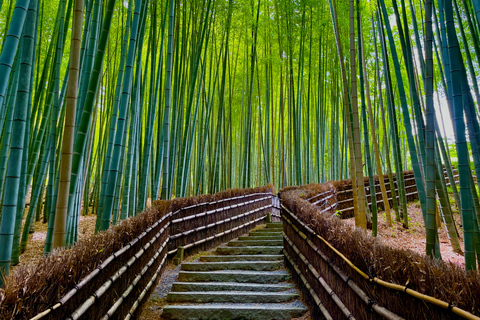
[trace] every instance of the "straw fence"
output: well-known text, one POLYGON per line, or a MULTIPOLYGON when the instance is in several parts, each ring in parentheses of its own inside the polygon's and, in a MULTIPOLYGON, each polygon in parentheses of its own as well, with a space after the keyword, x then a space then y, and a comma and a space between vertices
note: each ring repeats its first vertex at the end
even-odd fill
POLYGON ((5 279, 5 287, 0 290, 0 319, 128 319, 136 317, 150 292, 156 285, 168 260, 181 245, 187 254, 209 249, 249 231, 265 220, 267 213, 274 211, 274 198, 272 185, 260 188, 227 190, 216 194, 154 202, 151 207, 135 217, 125 220, 120 224, 80 242, 72 248, 57 250, 34 265, 20 267, 5 279))
POLYGON ((281 190, 281 215, 283 220, 284 248, 286 265, 293 271, 293 278, 301 288, 314 319, 480 319, 480 278, 477 272, 467 272, 455 265, 433 260, 410 251, 393 249, 382 244, 381 239, 375 239, 358 229, 354 230, 337 218, 335 213, 338 209, 337 198, 345 201, 343 190, 347 190, 348 181, 285 188, 281 190), (337 186, 345 186, 341 191, 337 191, 337 186))

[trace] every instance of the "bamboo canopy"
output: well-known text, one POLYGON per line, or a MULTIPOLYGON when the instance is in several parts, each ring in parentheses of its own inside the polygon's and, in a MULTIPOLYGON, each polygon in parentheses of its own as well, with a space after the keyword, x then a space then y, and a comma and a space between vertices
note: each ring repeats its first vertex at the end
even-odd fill
POLYGON ((455 250, 460 252, 459 229, 453 218, 458 209, 462 222, 466 269, 476 270, 480 255, 478 177, 480 173, 479 76, 480 52, 480 6, 476 0, 381 0, 377 1, 197 0, 121 1, 109 0, 0 0, 0 273, 6 275, 27 246, 28 234, 34 231, 34 222, 42 219, 48 226, 45 254, 58 247, 76 244, 81 214, 97 215, 96 231, 102 231, 144 210, 152 201, 212 193, 233 188, 249 188, 271 183, 279 187, 352 179, 353 209, 357 225, 365 230, 371 224, 375 236, 382 201, 388 225, 393 217, 409 228, 407 204, 409 183, 400 172, 412 169, 427 233, 426 254, 441 260, 437 227, 444 225, 455 250), (375 175, 390 177, 379 184, 379 198, 366 196, 375 190, 375 175), (452 183, 457 174, 459 185, 452 183))

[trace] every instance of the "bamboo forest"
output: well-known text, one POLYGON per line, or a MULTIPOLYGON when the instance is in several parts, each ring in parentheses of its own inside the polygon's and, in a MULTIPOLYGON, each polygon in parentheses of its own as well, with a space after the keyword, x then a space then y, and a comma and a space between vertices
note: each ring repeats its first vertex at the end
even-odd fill
POLYGON ((476 0, 65 0, 0 0, 0 273, 7 276, 29 245, 29 236, 39 220, 48 228, 42 254, 47 257, 54 249, 73 246, 78 242, 82 217, 94 214, 96 234, 140 213, 157 201, 271 185, 278 189, 350 179, 353 188, 354 225, 376 236, 379 223, 401 222, 405 230, 411 228, 404 172, 412 170, 424 227, 423 254, 441 260, 440 246, 450 245, 456 253, 462 252, 465 270, 476 270, 480 261, 480 207, 478 178, 480 174, 480 2, 476 0), (388 201, 386 182, 380 178, 380 196, 367 201, 370 186, 383 175, 396 179, 399 192, 388 201), (439 225, 449 234, 447 243, 439 241, 439 225))

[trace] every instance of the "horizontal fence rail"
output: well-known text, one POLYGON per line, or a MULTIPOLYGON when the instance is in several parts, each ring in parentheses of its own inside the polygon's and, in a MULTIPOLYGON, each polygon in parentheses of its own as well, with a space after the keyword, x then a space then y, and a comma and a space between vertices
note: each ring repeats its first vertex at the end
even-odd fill
POLYGON ((190 249, 196 246, 195 250, 199 251, 208 250, 206 243, 213 241, 215 245, 227 235, 232 238, 244 229, 254 226, 260 222, 265 217, 268 210, 271 210, 273 195, 266 193, 256 193, 208 203, 203 203, 184 209, 179 210, 173 214, 173 218, 170 230, 169 254, 175 253, 180 246, 186 249, 190 249))
MULTIPOLYGON (((361 241, 357 236, 351 237, 352 230, 347 230, 336 220, 329 219, 329 212, 335 214, 335 208, 352 200, 352 190, 348 188, 348 181, 304 186, 292 189, 291 194, 288 188, 281 192, 281 218, 283 222, 284 253, 287 266, 293 271, 293 278, 302 289, 313 319, 382 319, 397 320, 406 318, 445 319, 471 319, 480 320, 480 318, 467 310, 458 307, 452 302, 446 302, 429 295, 410 288, 407 281, 406 286, 395 284, 388 279, 382 280, 376 274, 375 268, 393 268, 388 261, 395 264, 400 262, 385 259, 386 255, 378 257, 386 262, 378 266, 365 263, 371 259, 368 255, 376 256, 378 252, 370 242, 361 242, 365 246, 364 250, 357 252, 358 248, 345 251, 360 259, 359 263, 368 270, 364 272, 332 245, 329 239, 333 239, 340 246, 349 244, 353 247, 361 241), (303 194, 308 194, 307 198, 303 200, 303 194), (319 229, 323 237, 314 230, 319 229), (345 242, 346 237, 351 238, 345 242), (338 185, 341 190, 337 190, 338 185)), ((405 172, 406 180, 409 184, 406 188, 416 188, 414 179, 408 176, 413 174, 405 172)), ((438 276, 438 271, 428 270, 432 277, 438 276)), ((408 264, 417 264, 415 260, 409 260, 408 264)), ((393 250, 386 247, 381 250, 393 250)))
POLYGON ((282 206, 282 217, 284 221, 284 230, 283 234, 285 241, 285 253, 287 260, 301 279, 304 284, 308 284, 307 290, 311 294, 323 316, 327 319, 333 319, 324 304, 329 304, 330 310, 333 306, 336 311, 334 314, 342 313, 347 319, 355 319, 356 315, 353 312, 368 314, 367 318, 372 319, 381 319, 398 320, 403 318, 378 305, 376 301, 372 299, 351 279, 341 271, 325 253, 314 243, 315 239, 315 233, 303 223, 291 212, 284 206, 282 206), (337 286, 336 291, 331 287, 325 278, 328 278, 330 283, 337 286), (350 302, 350 309, 344 303, 342 299, 350 302), (300 267, 294 262, 299 260, 300 267), (335 293, 337 292, 341 293, 341 298, 335 293), (334 301, 325 302, 321 302, 332 299, 334 301), (307 270, 303 273, 299 270, 307 270), (299 247, 304 249, 300 251, 299 247))
MULTIPOLYGON (((336 210, 339 215, 344 218, 353 217, 354 213, 353 198, 353 192, 351 183, 340 188, 340 190, 334 189, 325 191, 317 195, 312 196, 306 200, 316 205, 324 203, 331 202, 330 197, 335 198, 334 204, 337 204, 323 211, 325 212, 329 210, 329 209, 336 210)), ((404 172, 404 178, 407 201, 412 201, 418 199, 418 194, 416 186, 415 179, 413 172, 404 172)), ((380 187, 380 181, 375 178, 375 191, 377 204, 380 208, 384 208, 382 193, 380 187)), ((385 175, 384 179, 388 200, 391 207, 393 206, 391 186, 390 181, 387 175, 385 175)), ((372 204, 371 199, 373 193, 368 181, 365 181, 365 188, 367 200, 369 206, 372 204)), ((397 180, 395 175, 393 181, 394 188, 397 200, 399 199, 397 180)), ((447 186, 451 186, 446 170, 444 173, 447 184, 447 186)), ((459 176, 454 174, 454 179, 458 181, 459 176)))
POLYGON ((130 319, 134 318, 146 296, 156 283, 162 273, 168 258, 181 247, 186 250, 204 251, 249 231, 266 220, 266 216, 278 211, 280 201, 273 194, 264 192, 256 192, 248 194, 186 206, 165 215, 120 249, 113 253, 69 291, 59 299, 57 303, 32 318, 32 320, 45 319, 121 319, 130 319))

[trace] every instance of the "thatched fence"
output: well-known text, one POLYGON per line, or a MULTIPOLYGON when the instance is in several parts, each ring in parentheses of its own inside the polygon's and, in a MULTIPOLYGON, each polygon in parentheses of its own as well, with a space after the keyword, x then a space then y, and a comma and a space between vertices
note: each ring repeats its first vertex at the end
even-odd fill
POLYGON ((173 257, 180 246, 187 254, 207 250, 247 232, 264 221, 268 213, 275 212, 278 205, 273 194, 273 185, 259 188, 226 190, 217 194, 155 202, 147 210, 133 218, 128 219, 106 231, 100 233, 81 241, 71 248, 56 251, 47 257, 42 258, 37 264, 19 267, 5 280, 5 287, 0 290, 0 319, 130 319, 138 315, 142 305, 149 293, 156 285, 168 259, 173 257))
POLYGON ((410 251, 393 249, 382 244, 381 239, 376 239, 343 223, 339 217, 340 200, 347 204, 344 190, 348 190, 349 180, 296 187, 281 189, 281 215, 283 220, 285 261, 293 273, 295 280, 303 292, 312 313, 312 319, 343 319, 347 318, 366 319, 480 319, 480 276, 475 272, 466 272, 456 265, 433 260, 410 251))

